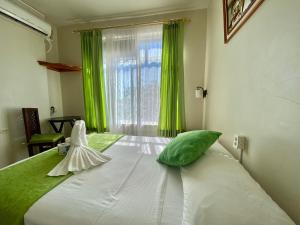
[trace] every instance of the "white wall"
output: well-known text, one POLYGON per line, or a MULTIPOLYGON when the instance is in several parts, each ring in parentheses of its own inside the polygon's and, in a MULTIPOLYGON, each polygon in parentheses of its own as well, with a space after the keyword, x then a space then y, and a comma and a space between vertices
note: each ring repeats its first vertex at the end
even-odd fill
MULTIPOLYGON (((151 21, 166 18, 186 17, 191 18, 191 22, 186 24, 185 28, 184 43, 185 53, 184 51, 185 65, 185 99, 187 128, 190 129, 200 129, 202 126, 202 100, 195 98, 194 94, 196 86, 203 86, 204 79, 206 36, 206 10, 198 10, 188 12, 135 19, 130 20, 112 21, 104 23, 75 25, 71 26, 61 27, 58 29, 59 51, 60 60, 66 63, 78 65, 81 65, 80 34, 73 34, 73 29, 86 29, 91 27, 95 27, 103 25, 126 24, 133 22, 135 23, 151 21)), ((78 72, 76 73, 62 73, 61 81, 63 101, 63 110, 66 115, 84 115, 84 107, 82 85, 82 74, 78 72)))
MULTIPOLYGON (((56 117, 63 116, 62 94, 61 87, 61 78, 60 73, 52 70, 47 70, 48 86, 49 103, 50 107, 53 106, 55 107, 55 113, 54 113, 49 116, 53 117, 56 117)), ((50 51, 46 55, 46 61, 56 63, 60 62, 59 59, 58 45, 57 38, 57 30, 53 25, 52 36, 52 47, 50 51)), ((50 44, 46 43, 46 49, 49 49, 49 45, 50 44)))
POLYGON ((211 0, 208 12, 207 58, 206 79, 208 94, 206 105, 206 113, 205 128, 222 131, 221 142, 236 155, 232 148, 233 134, 243 134, 249 139, 248 148, 244 156, 244 164, 251 174, 283 209, 294 219, 296 223, 300 225, 300 181, 299 177, 300 163, 300 57, 299 41, 300 37, 299 15, 300 0, 269 0, 264 3, 226 46, 223 41, 223 25, 222 0, 211 0))
MULTIPOLYGON (((25 144, 25 134, 21 109, 23 107, 38 107, 43 132, 51 130, 46 120, 50 116, 49 111, 49 94, 56 90, 51 85, 55 85, 56 81, 54 81, 48 86, 48 79, 52 80, 51 74, 47 74, 47 70, 39 65, 36 60, 45 60, 45 46, 43 38, 38 34, 30 30, 7 19, 0 17, 0 107, 0 168, 28 156, 27 148, 25 144)), ((53 103, 57 100, 51 100, 53 103)))

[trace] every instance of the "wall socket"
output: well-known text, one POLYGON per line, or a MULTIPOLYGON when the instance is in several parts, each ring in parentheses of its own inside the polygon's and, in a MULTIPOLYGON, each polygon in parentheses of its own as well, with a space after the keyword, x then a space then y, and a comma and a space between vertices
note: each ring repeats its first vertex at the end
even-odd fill
POLYGON ((245 149, 246 139, 246 137, 238 135, 234 135, 233 146, 233 148, 243 150, 245 149))

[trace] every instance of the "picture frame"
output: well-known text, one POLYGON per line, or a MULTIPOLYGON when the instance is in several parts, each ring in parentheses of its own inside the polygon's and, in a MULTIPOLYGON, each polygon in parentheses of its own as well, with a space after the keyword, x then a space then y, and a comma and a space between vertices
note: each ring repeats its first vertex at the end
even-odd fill
POLYGON ((259 7, 264 1, 265 0, 223 0, 223 4, 224 36, 224 42, 225 44, 229 42, 229 41, 238 31, 253 14, 259 7))

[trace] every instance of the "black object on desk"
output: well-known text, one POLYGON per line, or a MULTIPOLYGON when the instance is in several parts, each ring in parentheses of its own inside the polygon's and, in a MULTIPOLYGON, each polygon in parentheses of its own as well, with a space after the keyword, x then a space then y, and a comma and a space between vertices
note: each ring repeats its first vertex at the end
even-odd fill
POLYGON ((63 128, 64 123, 67 122, 72 126, 70 127, 73 127, 76 120, 80 120, 82 118, 79 116, 65 116, 63 117, 58 117, 52 118, 48 120, 51 125, 56 133, 61 133, 63 128), (54 124, 59 123, 59 129, 57 129, 56 125, 54 124))

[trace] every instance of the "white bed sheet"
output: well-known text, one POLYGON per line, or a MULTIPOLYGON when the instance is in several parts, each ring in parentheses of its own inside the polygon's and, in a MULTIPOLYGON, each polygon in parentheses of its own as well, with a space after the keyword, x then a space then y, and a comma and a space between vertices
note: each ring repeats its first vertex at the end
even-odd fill
POLYGON ((205 155, 196 162, 188 166, 181 169, 181 176, 183 184, 184 201, 183 212, 183 221, 182 225, 296 225, 288 216, 266 193, 261 187, 249 174, 243 167, 220 143, 216 142, 205 155))
POLYGON ((38 200, 27 212, 24 217, 25 221, 25 225, 153 225, 177 225, 181 224, 182 218, 183 197, 182 184, 179 169, 167 167, 156 162, 156 157, 170 140, 166 138, 150 137, 125 136, 104 152, 113 158, 110 162, 72 176, 38 200))

